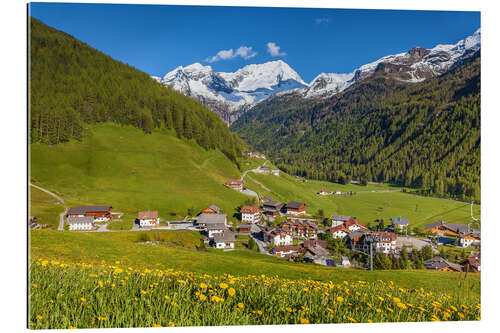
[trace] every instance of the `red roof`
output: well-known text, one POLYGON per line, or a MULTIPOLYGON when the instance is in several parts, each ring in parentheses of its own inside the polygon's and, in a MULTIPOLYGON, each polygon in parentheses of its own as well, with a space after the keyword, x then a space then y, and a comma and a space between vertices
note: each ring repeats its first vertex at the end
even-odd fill
POLYGON ((243 181, 234 179, 231 179, 226 181, 226 185, 242 185, 243 183, 243 181))
POLYGON ((147 219, 157 219, 158 217, 158 211, 140 211, 142 212, 138 212, 138 217, 140 220, 147 219))
POLYGON ((347 228, 348 228, 353 225, 357 225, 361 227, 361 228, 365 228, 366 230, 366 226, 361 222, 354 220, 351 220, 344 222, 344 226, 347 228))
POLYGON ((255 206, 243 206, 240 211, 241 213, 252 214, 259 212, 260 212, 260 208, 255 206))
POLYGON ((373 232, 372 234, 375 236, 379 237, 380 240, 383 241, 387 239, 391 241, 395 241, 396 239, 397 238, 395 233, 393 232, 373 232))
POLYGON ((334 233, 338 231, 346 231, 344 232, 348 233, 352 232, 343 225, 339 225, 335 227, 330 227, 329 231, 331 232, 329 233, 334 233))

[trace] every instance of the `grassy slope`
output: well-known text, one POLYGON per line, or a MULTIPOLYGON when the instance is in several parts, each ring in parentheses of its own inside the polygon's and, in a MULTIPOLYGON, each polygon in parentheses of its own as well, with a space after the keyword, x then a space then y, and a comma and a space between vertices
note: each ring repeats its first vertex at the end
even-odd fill
POLYGON ((219 151, 205 151, 195 144, 190 144, 180 140, 168 133, 158 132, 148 135, 136 128, 106 124, 90 126, 86 137, 82 143, 73 142, 52 146, 37 144, 31 144, 31 179, 36 184, 54 191, 70 202, 112 205, 114 211, 124 212, 124 220, 135 218, 138 210, 158 210, 161 217, 166 218, 171 211, 184 216, 188 208, 193 207, 197 211, 213 203, 218 205, 231 217, 235 211, 235 207, 243 203, 248 197, 227 188, 223 184, 227 178, 240 177, 240 171, 219 151))
POLYGON ((30 210, 29 215, 33 215, 37 217, 37 221, 39 224, 51 226, 53 228, 57 228, 59 220, 59 214, 65 210, 61 203, 54 198, 48 194, 42 191, 32 187, 30 187, 30 210))
POLYGON ((139 232, 91 233, 81 233, 46 230, 36 230, 31 232, 31 257, 36 258, 57 259, 62 261, 77 262, 98 263, 102 260, 109 262, 120 261, 122 265, 129 265, 133 267, 172 268, 180 270, 212 274, 223 274, 228 273, 239 276, 264 274, 269 275, 277 275, 284 278, 297 279, 331 280, 335 282, 350 281, 357 281, 361 279, 372 281, 379 279, 386 281, 392 280, 399 285, 406 287, 421 287, 438 292, 446 292, 467 297, 479 295, 479 276, 469 274, 469 278, 475 286, 470 290, 462 290, 459 286, 459 274, 452 273, 425 271, 365 271, 326 267, 309 264, 291 263, 274 257, 243 250, 224 252, 217 250, 202 252, 182 247, 194 248, 199 243, 200 235, 194 232, 178 231, 161 231, 157 233, 169 242, 176 242, 176 246, 155 246, 138 244, 139 232))
MULTIPOLYGON (((366 223, 374 222, 377 218, 384 218, 386 224, 394 217, 405 217, 409 219, 412 226, 423 226, 428 223, 443 220, 454 223, 470 223, 470 204, 444 199, 418 196, 400 192, 383 192, 396 189, 386 185, 375 185, 361 186, 353 184, 345 185, 319 181, 311 181, 303 182, 284 173, 279 177, 268 175, 249 173, 245 179, 248 186, 255 190, 261 195, 270 195, 273 199, 282 201, 299 200, 306 202, 310 213, 316 213, 318 209, 322 208, 327 216, 331 214, 339 214, 356 216, 360 220, 366 223), (330 191, 337 190, 344 192, 354 191, 358 194, 351 196, 338 196, 334 195, 320 196, 315 193, 323 188, 330 191), (260 183, 273 192, 266 190, 256 182, 260 183)), ((474 205, 474 216, 480 216, 480 206, 474 205)))

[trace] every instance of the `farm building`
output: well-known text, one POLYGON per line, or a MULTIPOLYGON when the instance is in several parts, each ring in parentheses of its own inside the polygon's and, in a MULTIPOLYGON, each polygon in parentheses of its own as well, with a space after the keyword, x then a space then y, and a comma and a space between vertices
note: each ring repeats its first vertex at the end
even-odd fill
POLYGON ((278 246, 273 248, 272 250, 272 254, 278 257, 287 257, 291 255, 295 255, 302 254, 305 252, 303 246, 301 245, 287 245, 285 246, 278 246))
POLYGON ((469 225, 461 224, 455 224, 449 223, 442 221, 440 221, 425 225, 425 231, 431 233, 440 235, 453 236, 459 236, 460 233, 466 233, 471 230, 469 225))
POLYGON ((94 224, 94 218, 91 216, 82 216, 80 217, 68 217, 67 219, 67 223, 69 226, 69 230, 90 230, 93 228, 94 224))
POLYGON ((391 218, 391 224, 392 222, 391 229, 394 231, 399 231, 401 232, 408 229, 409 225, 410 224, 408 219, 406 218, 401 218, 397 217, 399 218, 391 218))
POLYGON ((282 208, 283 210, 284 204, 280 202, 270 201, 265 201, 262 207, 265 214, 275 216, 280 215, 282 208))
POLYGON ((462 267, 461 265, 450 262, 442 257, 437 256, 435 257, 427 260, 423 262, 424 266, 428 269, 430 270, 449 271, 454 271, 458 272, 462 271, 462 267))
POLYGON ((110 220, 111 216, 111 206, 76 206, 78 207, 73 207, 69 209, 67 213, 67 217, 88 217, 90 216, 94 218, 94 222, 102 222, 110 220))
POLYGON ((148 226, 155 226, 159 225, 160 220, 158 216, 158 211, 140 211, 142 212, 138 212, 138 220, 139 224, 141 227, 148 226))
POLYGON ((222 224, 226 226, 227 226, 227 216, 224 214, 202 214, 198 216, 197 223, 200 226, 206 227, 211 224, 222 224))
POLYGON ((286 214, 297 216, 306 214, 307 205, 303 202, 291 201, 286 204, 286 214))
POLYGON ((226 226, 227 225, 216 223, 212 224, 208 224, 206 227, 208 238, 211 239, 217 234, 221 234, 225 231, 229 231, 228 230, 226 226))

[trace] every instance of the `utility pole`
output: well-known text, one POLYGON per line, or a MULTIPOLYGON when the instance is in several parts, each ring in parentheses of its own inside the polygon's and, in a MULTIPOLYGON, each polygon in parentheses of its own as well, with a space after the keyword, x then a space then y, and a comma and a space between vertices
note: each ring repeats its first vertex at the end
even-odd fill
POLYGON ((371 234, 367 234, 365 237, 366 242, 369 244, 370 256, 369 263, 370 271, 373 271, 373 237, 371 234))

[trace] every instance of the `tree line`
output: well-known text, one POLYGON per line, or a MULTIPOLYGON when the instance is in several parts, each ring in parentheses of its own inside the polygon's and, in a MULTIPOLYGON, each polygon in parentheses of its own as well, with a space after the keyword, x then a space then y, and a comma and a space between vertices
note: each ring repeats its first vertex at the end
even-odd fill
POLYGON ((419 189, 419 194, 440 196, 480 201, 480 54, 478 53, 444 75, 418 83, 406 83, 379 75, 357 83, 345 91, 327 99, 306 99, 297 94, 273 97, 260 103, 236 121, 231 128, 259 151, 264 151, 279 168, 291 174, 314 179, 345 183, 356 180, 363 184, 370 181, 389 183, 419 189))
POLYGON ((146 74, 128 65, 115 60, 67 34, 47 26, 35 18, 30 18, 29 96, 30 108, 30 142, 39 142, 49 144, 58 144, 72 139, 83 140, 87 123, 111 122, 138 127, 146 133, 150 133, 155 129, 166 129, 173 130, 179 138, 193 140, 205 149, 218 149, 236 163, 246 145, 235 133, 231 132, 220 118, 198 102, 158 83, 146 74))

